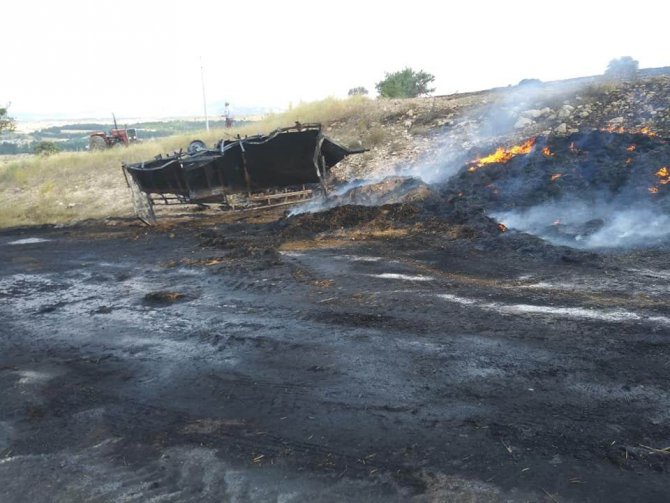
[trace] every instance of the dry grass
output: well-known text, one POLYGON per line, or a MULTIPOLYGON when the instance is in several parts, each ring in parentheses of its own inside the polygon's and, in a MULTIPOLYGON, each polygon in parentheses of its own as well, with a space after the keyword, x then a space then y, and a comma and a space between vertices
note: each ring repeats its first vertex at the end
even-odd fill
POLYGON ((288 241, 281 244, 278 249, 280 251, 304 251, 318 249, 343 248, 355 244, 349 239, 325 238, 321 237, 316 239, 312 239, 288 241))
POLYGON ((0 213, 0 227, 6 227, 41 224, 69 224, 89 218, 132 216, 132 206, 121 168, 121 162, 137 162, 149 159, 160 153, 169 153, 186 147, 191 140, 198 138, 211 145, 221 138, 267 133, 277 128, 293 125, 297 120, 303 123, 316 122, 327 124, 353 117, 364 117, 377 108, 374 101, 363 97, 353 97, 345 100, 330 98, 315 102, 301 104, 284 113, 270 115, 260 122, 236 128, 168 137, 163 139, 138 144, 125 148, 118 148, 97 152, 62 153, 47 157, 34 156, 22 157, 0 164, 0 196, 4 202, 3 209, 0 213))

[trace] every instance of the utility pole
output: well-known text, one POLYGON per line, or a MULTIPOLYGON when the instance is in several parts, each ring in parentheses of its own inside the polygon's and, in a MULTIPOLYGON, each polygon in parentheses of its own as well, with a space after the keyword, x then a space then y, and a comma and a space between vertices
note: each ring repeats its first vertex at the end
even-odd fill
POLYGON ((202 57, 200 58, 201 68, 201 78, 202 88, 203 104, 204 112, 206 127, 206 131, 209 132, 209 123, 207 110, 206 97, 205 89, 204 72, 204 67, 202 61, 202 57))

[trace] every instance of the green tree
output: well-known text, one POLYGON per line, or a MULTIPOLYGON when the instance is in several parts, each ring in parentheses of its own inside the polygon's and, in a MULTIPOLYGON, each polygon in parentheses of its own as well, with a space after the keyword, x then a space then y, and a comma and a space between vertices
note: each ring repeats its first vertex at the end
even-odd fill
POLYGON ((0 134, 4 131, 13 131, 15 128, 15 123, 14 119, 8 116, 8 112, 9 104, 5 107, 0 107, 0 134))
POLYGON ((36 155, 47 156, 60 152, 61 150, 60 146, 57 143, 49 141, 41 141, 36 144, 34 148, 34 152, 36 155))
POLYGON ((638 61, 629 56, 625 56, 623 57, 617 58, 610 61, 605 72, 605 76, 615 78, 634 78, 637 74, 639 65, 638 61))
POLYGON ((434 76, 421 70, 417 71, 407 67, 402 70, 391 73, 386 73, 384 79, 376 84, 376 88, 381 97, 390 98, 410 98, 428 94, 434 91, 434 88, 429 88, 428 85, 435 80, 434 76))

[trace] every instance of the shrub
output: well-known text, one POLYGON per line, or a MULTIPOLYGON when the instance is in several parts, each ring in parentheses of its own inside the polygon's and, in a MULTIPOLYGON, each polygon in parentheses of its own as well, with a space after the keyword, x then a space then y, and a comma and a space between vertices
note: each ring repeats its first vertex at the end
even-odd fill
POLYGON ((47 156, 60 152, 61 150, 60 146, 57 143, 49 141, 41 141, 36 144, 34 148, 34 152, 36 155, 47 156))
POLYGON ((360 87, 356 87, 349 89, 348 94, 348 96, 362 96, 367 95, 369 94, 368 90, 364 87, 362 86, 358 86, 360 87))
POLYGON ((433 92, 435 88, 428 88, 429 84, 435 80, 434 76, 421 70, 416 72, 410 68, 405 69, 392 73, 386 73, 384 79, 376 84, 376 88, 381 97, 390 98, 411 98, 427 94, 433 92))
POLYGON ((517 85, 521 87, 538 87, 542 85, 542 81, 540 79, 534 78, 525 78, 527 79, 522 79, 517 85))
POLYGON ((631 78, 635 77, 638 71, 639 63, 638 61, 629 56, 618 58, 610 61, 605 72, 605 76, 615 78, 631 78))
POLYGON ((15 123, 13 118, 9 117, 7 110, 9 106, 8 104, 6 107, 0 107, 0 134, 4 130, 9 131, 13 131, 15 127, 15 123))

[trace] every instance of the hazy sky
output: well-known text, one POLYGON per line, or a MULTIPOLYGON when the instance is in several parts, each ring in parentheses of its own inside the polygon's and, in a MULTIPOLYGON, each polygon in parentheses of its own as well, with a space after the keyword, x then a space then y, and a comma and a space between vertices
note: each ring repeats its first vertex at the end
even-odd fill
POLYGON ((330 96, 345 96, 349 88, 363 85, 374 94, 374 84, 387 73, 408 66, 435 74, 436 95, 513 84, 526 77, 547 80, 602 73, 610 59, 630 54, 644 67, 669 66, 668 25, 670 2, 654 1, 523 0, 432 2, 417 0, 374 2, 342 0, 334 2, 275 0, 212 2, 193 0, 150 2, 119 0, 105 1, 6 1, 0 6, 0 29, 3 34, 0 71, 0 103, 12 102, 11 113, 19 118, 24 114, 105 117, 113 110, 120 117, 195 115, 202 113, 200 57, 204 63, 207 95, 211 116, 223 112, 214 102, 231 101, 232 108, 253 105, 285 108, 288 104, 330 96))

